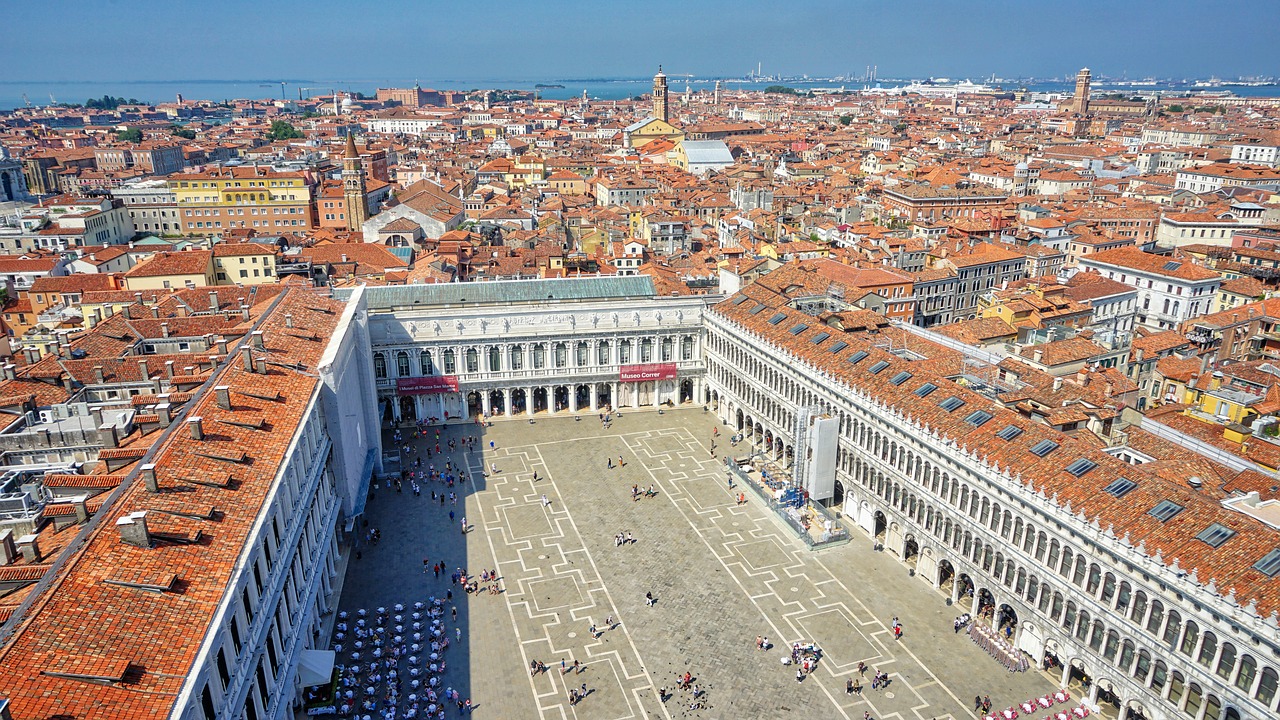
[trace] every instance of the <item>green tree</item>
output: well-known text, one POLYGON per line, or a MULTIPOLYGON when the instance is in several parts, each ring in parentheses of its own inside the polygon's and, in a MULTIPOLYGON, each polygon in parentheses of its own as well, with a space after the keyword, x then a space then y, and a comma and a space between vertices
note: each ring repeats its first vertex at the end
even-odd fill
POLYGON ((850 125, 852 121, 852 117, 848 115, 841 115, 838 119, 840 125, 845 126, 850 125))
POLYGON ((195 130, 177 125, 172 125, 170 128, 171 133, 175 136, 191 140, 195 139, 197 134, 195 130))
POLYGON ((304 135, 291 124, 282 120, 277 120, 272 122, 270 129, 266 136, 268 140, 274 141, 299 138, 304 135))
POLYGON ((141 142, 143 138, 142 132, 137 128, 126 128, 117 132, 117 138, 121 141, 134 143, 141 142))
POLYGON ((1184 112, 1184 107, 1179 104, 1173 104, 1168 107, 1168 111, 1172 113, 1180 113, 1184 112))

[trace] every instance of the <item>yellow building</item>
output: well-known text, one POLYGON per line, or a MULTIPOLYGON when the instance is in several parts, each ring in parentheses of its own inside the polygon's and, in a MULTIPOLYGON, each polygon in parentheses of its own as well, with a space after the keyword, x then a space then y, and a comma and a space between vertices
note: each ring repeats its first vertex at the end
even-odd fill
POLYGON ((168 179, 168 187, 176 196, 181 230, 184 234, 215 235, 234 228, 257 228, 266 232, 283 232, 309 229, 314 225, 313 200, 314 179, 306 172, 281 172, 258 166, 215 168, 204 172, 172 175, 168 179))
POLYGON ((633 148, 639 148, 650 142, 659 139, 669 139, 676 143, 684 139, 684 132, 665 121, 654 117, 650 117, 632 124, 623 130, 624 147, 633 148))
POLYGON ((178 289, 216 285, 212 251, 202 250, 196 251, 168 252, 157 253, 136 265, 124 274, 125 289, 133 291, 160 289, 178 289))
POLYGON ((222 285, 234 284, 239 285, 252 285, 277 283, 276 264, 276 248, 270 245, 255 243, 224 243, 213 246, 213 258, 216 283, 222 285))

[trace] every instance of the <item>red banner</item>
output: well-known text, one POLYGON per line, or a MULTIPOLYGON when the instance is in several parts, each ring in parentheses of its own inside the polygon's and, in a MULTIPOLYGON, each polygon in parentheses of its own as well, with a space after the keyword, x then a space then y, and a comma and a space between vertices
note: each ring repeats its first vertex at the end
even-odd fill
POLYGON ((674 379, 677 375, 677 365, 673 363, 663 363, 659 364, 627 365, 620 367, 620 382, 641 382, 674 379))
POLYGON ((458 382, 456 376, 426 376, 422 377, 397 378, 397 394, 404 395, 431 394, 453 392, 458 391, 458 382))

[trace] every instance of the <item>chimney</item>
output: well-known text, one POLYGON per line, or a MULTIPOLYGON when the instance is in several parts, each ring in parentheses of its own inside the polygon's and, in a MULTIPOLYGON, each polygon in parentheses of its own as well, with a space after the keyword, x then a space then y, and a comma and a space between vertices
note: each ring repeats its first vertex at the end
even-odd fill
POLYGON ((103 424, 102 413, 102 407, 95 407, 90 410, 90 414, 93 421, 93 426, 98 427, 103 424))
POLYGON ((25 350, 26 358, 29 364, 36 364, 40 359, 40 353, 38 349, 34 347, 27 347, 25 350))
POLYGON ((221 409, 228 410, 232 409, 230 397, 230 387, 225 385, 216 386, 215 389, 217 404, 221 409))
POLYGON ((1062 377, 1054 377, 1053 384, 1053 390, 1056 391, 1060 390, 1062 387, 1063 381, 1062 377))
POLYGON ((99 365, 95 365, 93 368, 94 377, 97 384, 105 384, 105 379, 104 370, 103 366, 99 365))
POLYGON ((1043 350, 1038 348, 1033 351, 1033 362, 1038 363, 1042 362, 1043 354, 1043 350))
POLYGON ((263 331, 257 330, 252 332, 251 337, 251 344, 253 348, 259 350, 263 349, 265 344, 263 331))
POLYGON ((293 318, 292 314, 285 314, 285 321, 286 327, 291 329, 294 327, 293 322, 293 318))
POLYGON ((114 448, 118 447, 118 440, 115 425, 110 423, 103 423, 98 428, 99 443, 105 448, 114 448))
POLYGON ((255 360, 256 366, 255 372, 263 375, 267 374, 267 362, 265 357, 260 357, 255 360))
POLYGON ((154 463, 148 463, 141 466, 141 474, 146 488, 148 492, 155 493, 159 492, 158 481, 156 473, 156 467, 154 463))
POLYGON ((148 363, 147 359, 138 359, 138 365, 141 378, 148 381, 150 378, 148 363))
POLYGON ((158 418, 158 423, 160 428, 168 428, 172 421, 171 406, 170 402, 160 402, 155 407, 158 418))
POLYGON ((174 377, 174 370, 175 362, 172 360, 166 360, 165 363, 165 376, 170 379, 174 377))
POLYGON ((341 257, 341 262, 343 263, 347 263, 348 261, 348 257, 346 254, 342 254, 341 257))
POLYGON ((136 291, 134 294, 135 303, 140 304, 142 303, 143 293, 140 291, 136 291))
POLYGON ((253 362, 252 351, 249 346, 241 346, 241 352, 244 369, 249 372, 254 372, 254 367, 253 362))
POLYGON ((86 523, 89 519, 89 514, 87 508, 87 496, 80 496, 72 500, 74 510, 78 523, 86 523))
POLYGON ((33 564, 42 562, 43 557, 39 547, 37 535, 29 534, 18 538, 17 543, 18 550, 26 561, 33 564))
POLYGON ((251 319, 250 309, 246 306, 241 308, 241 316, 243 321, 247 321, 251 319))
POLYGON ((14 380, 16 377, 16 365, 12 363, 5 363, 3 367, 3 377, 7 380, 14 380))
POLYGON ((205 436, 203 428, 202 418, 199 416, 195 416, 187 420, 187 425, 190 431, 192 438, 196 440, 203 440, 205 436))
POLYGON ((225 357, 228 352, 227 346, 227 342, 225 337, 219 336, 216 342, 216 346, 218 351, 219 356, 225 357))
POLYGON ((122 542, 140 547, 147 548, 151 547, 151 540, 147 526, 146 517, 146 511, 140 511, 125 515, 119 518, 116 523, 122 542))
POLYGON ((216 291, 211 291, 208 293, 210 304, 210 312, 217 312, 219 308, 218 296, 216 291))
POLYGON ((161 327, 162 337, 167 338, 170 336, 169 328, 169 324, 166 322, 162 322, 161 327))
POLYGON ((151 305, 151 313, 153 318, 158 319, 160 316, 160 310, 158 305, 151 305))
POLYGON ((9 565, 15 562, 18 556, 14 540, 12 529, 6 529, 0 532, 0 565, 9 565))

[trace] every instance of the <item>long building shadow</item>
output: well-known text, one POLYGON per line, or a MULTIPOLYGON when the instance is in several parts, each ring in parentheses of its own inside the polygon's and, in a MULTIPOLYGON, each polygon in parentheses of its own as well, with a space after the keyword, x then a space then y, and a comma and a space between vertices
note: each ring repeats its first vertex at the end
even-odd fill
POLYGON ((473 697, 472 608, 478 597, 466 593, 460 573, 478 581, 481 568, 468 567, 468 543, 484 540, 475 530, 478 519, 468 519, 472 532, 462 533, 467 495, 484 490, 484 477, 470 477, 467 453, 478 452, 483 428, 474 423, 422 427, 410 426, 384 430, 384 448, 400 450, 400 468, 372 483, 364 515, 358 520, 331 644, 341 673, 339 715, 377 716, 393 704, 402 718, 415 703, 420 717, 425 717, 431 705, 446 708, 450 717, 456 716, 458 702, 479 705, 473 697))

